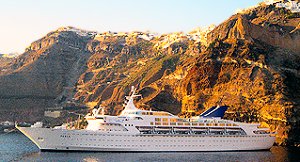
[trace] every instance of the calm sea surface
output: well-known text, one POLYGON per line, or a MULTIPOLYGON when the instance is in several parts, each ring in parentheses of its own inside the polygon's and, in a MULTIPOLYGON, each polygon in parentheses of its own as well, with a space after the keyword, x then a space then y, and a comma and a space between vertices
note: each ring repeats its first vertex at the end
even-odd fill
POLYGON ((174 152, 170 153, 120 153, 86 152, 40 152, 38 148, 28 139, 20 133, 10 133, 8 134, 0 134, 0 161, 52 161, 50 162, 69 161, 71 162, 76 161, 112 161, 120 162, 151 161, 161 161, 163 162, 168 161, 172 162, 177 161, 183 162, 202 161, 214 161, 212 162, 221 161, 235 161, 245 162, 249 161, 254 162, 273 161, 277 162, 286 161, 296 161, 300 162, 300 152, 293 150, 288 150, 282 147, 274 147, 269 151, 241 152, 209 152, 181 153, 183 152, 177 153, 174 152))

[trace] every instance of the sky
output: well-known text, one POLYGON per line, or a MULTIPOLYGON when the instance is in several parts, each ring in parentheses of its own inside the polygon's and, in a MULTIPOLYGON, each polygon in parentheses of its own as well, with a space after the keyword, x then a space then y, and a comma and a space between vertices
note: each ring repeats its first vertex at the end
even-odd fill
POLYGON ((16 52, 21 53, 34 41, 41 38, 51 31, 63 26, 72 26, 82 29, 100 32, 110 31, 117 32, 144 31, 149 31, 157 33, 166 33, 183 31, 188 32, 198 27, 204 27, 213 24, 217 25, 224 21, 237 11, 235 10, 246 8, 257 4, 263 0, 216 0, 212 1, 208 0, 0 0, 0 53, 11 53, 16 52))

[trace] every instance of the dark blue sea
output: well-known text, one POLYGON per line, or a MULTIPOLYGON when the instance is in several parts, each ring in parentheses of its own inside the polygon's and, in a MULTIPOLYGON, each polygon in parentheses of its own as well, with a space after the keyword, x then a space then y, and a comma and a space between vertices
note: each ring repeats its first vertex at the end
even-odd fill
POLYGON ((293 150, 289 150, 283 147, 274 146, 270 151, 241 152, 201 152, 185 153, 181 152, 177 153, 176 152, 166 153, 118 153, 96 152, 40 152, 38 148, 28 139, 20 133, 10 133, 6 134, 0 134, 0 161, 28 161, 32 161, 61 162, 59 161, 68 162, 79 162, 83 161, 90 162, 94 162, 98 161, 103 162, 132 162, 147 161, 168 162, 166 161, 175 162, 189 162, 210 161, 215 162, 220 161, 231 162, 262 162, 266 161, 275 162, 291 161, 300 162, 300 152, 293 150))

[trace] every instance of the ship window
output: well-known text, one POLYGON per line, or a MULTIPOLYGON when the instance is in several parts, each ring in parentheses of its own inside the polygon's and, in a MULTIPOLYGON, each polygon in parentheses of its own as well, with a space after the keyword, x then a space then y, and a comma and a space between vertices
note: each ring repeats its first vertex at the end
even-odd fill
POLYGON ((170 122, 176 122, 177 121, 176 118, 172 118, 171 117, 170 122))
POLYGON ((193 126, 197 126, 197 123, 193 122, 192 124, 193 126))
POLYGON ((155 125, 161 125, 161 122, 155 122, 155 125))
POLYGON ((185 121, 184 125, 190 125, 190 123, 186 122, 185 121))
POLYGON ((168 120, 168 118, 163 118, 163 125, 169 125, 168 120))

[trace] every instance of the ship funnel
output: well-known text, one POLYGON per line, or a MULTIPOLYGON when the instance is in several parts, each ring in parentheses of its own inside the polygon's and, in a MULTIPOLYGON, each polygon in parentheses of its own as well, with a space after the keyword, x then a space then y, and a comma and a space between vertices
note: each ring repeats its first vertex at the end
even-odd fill
POLYGON ((228 106, 214 106, 209 109, 205 111, 201 114, 200 113, 200 117, 213 118, 219 118, 217 117, 223 118, 225 113, 228 108, 228 106))

